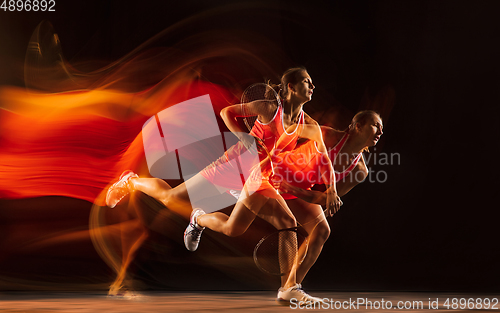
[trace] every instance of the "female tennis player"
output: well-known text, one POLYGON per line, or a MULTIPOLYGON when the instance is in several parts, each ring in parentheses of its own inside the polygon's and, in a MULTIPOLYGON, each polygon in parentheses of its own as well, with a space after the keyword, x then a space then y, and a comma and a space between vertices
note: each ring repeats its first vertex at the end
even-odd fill
MULTIPOLYGON (((229 129, 242 139, 238 144, 227 151, 224 156, 198 174, 184 183, 172 189, 167 183, 160 179, 152 178, 140 178, 131 171, 125 171, 117 182, 109 188, 106 199, 107 206, 113 207, 128 193, 135 190, 139 190, 160 201, 171 210, 185 216, 192 209, 188 192, 196 194, 211 195, 207 190, 212 189, 216 195, 220 194, 220 187, 233 188, 227 179, 228 175, 234 175, 235 171, 233 166, 226 166, 228 161, 241 154, 244 147, 249 147, 250 143, 240 134, 245 133, 236 121, 236 117, 243 115, 242 105, 234 105, 222 110, 221 115, 229 129)), ((261 110, 265 113, 255 112, 259 120, 256 124, 260 130, 252 131, 269 151, 273 150, 279 137, 283 143, 283 149, 289 150, 294 148, 298 138, 298 128, 305 124, 312 125, 311 129, 317 127, 318 147, 323 146, 318 124, 303 111, 303 105, 311 100, 314 87, 312 80, 306 70, 302 68, 295 68, 287 71, 282 77, 280 95, 284 106, 278 106, 273 110, 261 110), (295 124, 293 131, 285 131, 295 124)), ((269 195, 256 192, 237 202, 230 217, 219 228, 212 226, 216 230, 232 236, 245 232, 257 214, 278 229, 296 227, 296 221, 285 202, 275 191, 272 195, 273 201, 278 203, 269 207, 273 209, 261 212, 262 207, 270 200, 269 195)), ((203 227, 198 226, 197 217, 205 212, 200 209, 194 209, 190 215, 190 223, 185 232, 185 243, 187 248, 192 251, 197 249, 203 227)), ((338 210, 340 206, 340 199, 336 194, 335 185, 333 184, 326 191, 326 205, 334 211, 338 210)), ((294 276, 290 275, 288 280, 282 282, 282 287, 288 289, 296 285, 294 276)), ((328 161, 326 169, 333 176, 333 169, 328 161)), ((140 243, 130 250, 129 254, 135 253, 140 243)), ((309 296, 302 292, 300 297, 309 296)), ((241 173, 235 172, 239 179, 241 173)))
MULTIPOLYGON (((306 256, 296 269, 296 281, 299 286, 310 269, 316 261, 330 233, 330 227, 325 217, 334 215, 334 210, 326 210, 326 216, 322 207, 325 203, 326 195, 322 192, 311 190, 313 184, 321 184, 321 180, 318 174, 318 165, 322 159, 314 141, 310 140, 300 146, 292 152, 287 152, 281 156, 281 162, 276 166, 277 170, 275 185, 282 192, 282 196, 291 210, 298 223, 307 232, 309 245, 306 256)), ((323 127, 325 144, 328 148, 333 165, 336 170, 335 176, 338 195, 341 197, 366 178, 368 174, 367 168, 362 155, 362 151, 367 151, 369 147, 375 146, 383 133, 383 125, 380 117, 375 111, 361 111, 355 115, 347 131, 338 131, 328 127, 323 127)), ((278 293, 278 300, 290 301, 291 293, 282 287, 278 293)), ((203 217, 198 220, 203 224, 203 217)))
MULTIPOLYGON (((310 190, 314 184, 323 184, 322 166, 331 159, 334 168, 341 171, 335 171, 335 179, 337 183, 338 195, 342 196, 365 179, 368 173, 362 154, 369 147, 376 145, 382 134, 383 125, 380 116, 372 111, 360 111, 353 119, 347 131, 338 131, 328 127, 322 127, 324 139, 330 158, 325 158, 325 152, 318 147, 323 141, 303 133, 303 137, 311 139, 290 151, 280 152, 275 161, 275 171, 272 184, 282 192, 281 196, 286 200, 286 205, 291 211, 299 226, 307 233, 308 241, 308 250, 302 262, 297 264, 295 269, 290 272, 295 275, 296 285, 280 288, 278 292, 278 300, 288 303, 292 298, 302 301, 321 301, 304 293, 301 288, 301 283, 309 270, 318 258, 324 244, 329 236, 330 230, 326 217, 331 216, 337 211, 333 208, 328 208, 324 212, 321 206, 326 204, 326 193, 310 190)), ((205 214, 201 212, 197 216, 196 222, 199 227, 207 227, 211 229, 231 236, 240 234, 237 230, 244 231, 248 221, 254 216, 247 216, 245 221, 232 221, 232 216, 228 216, 220 212, 205 214), (230 231, 226 230, 230 223, 239 224, 239 227, 229 226, 230 231)), ((279 211, 282 205, 279 201, 268 201, 262 212, 274 212, 279 211)), ((281 145, 281 138, 276 145, 281 145)), ((260 188, 270 188, 264 185, 260 188)))

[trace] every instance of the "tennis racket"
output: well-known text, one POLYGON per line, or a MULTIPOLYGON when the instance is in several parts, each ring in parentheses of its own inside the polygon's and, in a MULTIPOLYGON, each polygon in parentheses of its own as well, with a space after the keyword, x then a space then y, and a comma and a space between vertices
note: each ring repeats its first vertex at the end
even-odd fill
MULTIPOLYGON (((301 264, 306 257, 309 245, 308 237, 304 233, 303 227, 314 222, 318 223, 325 218, 326 209, 314 219, 298 227, 279 230, 263 237, 257 244, 254 249, 253 257, 256 265, 262 272, 273 275, 282 276, 290 272, 295 263, 301 264)), ((344 202, 340 201, 341 207, 344 202)))
POLYGON ((259 116, 265 120, 271 120, 277 109, 282 105, 278 95, 270 85, 263 83, 258 83, 250 86, 243 92, 240 103, 243 116, 244 123, 248 130, 250 135, 254 137, 257 147, 258 153, 264 153, 271 159, 271 154, 264 143, 263 139, 258 136, 259 131, 257 125, 259 116))
POLYGON ((276 110, 281 104, 278 94, 275 91, 270 85, 263 83, 257 83, 246 88, 241 97, 242 110, 244 114, 244 122, 250 132, 251 132, 259 116, 268 117, 273 116, 276 110))
POLYGON ((296 262, 302 263, 306 255, 308 247, 308 242, 307 237, 302 234, 296 226, 295 228, 283 229, 272 233, 262 238, 255 247, 253 256, 256 266, 263 272, 271 275, 282 276, 288 273, 296 262))

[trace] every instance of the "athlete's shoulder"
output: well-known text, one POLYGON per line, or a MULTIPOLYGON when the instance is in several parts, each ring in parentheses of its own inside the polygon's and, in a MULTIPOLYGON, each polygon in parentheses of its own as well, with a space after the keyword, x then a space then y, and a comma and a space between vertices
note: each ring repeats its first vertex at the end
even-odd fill
POLYGON ((333 147, 335 145, 346 135, 346 131, 340 131, 328 126, 321 126, 322 131, 325 144, 327 146, 333 147))
POLYGON ((335 129, 332 128, 330 131, 330 135, 338 139, 339 140, 343 138, 343 137, 347 135, 347 132, 345 131, 343 131, 335 129))
POLYGON ((307 124, 311 124, 320 126, 319 125, 319 123, 311 117, 304 111, 303 110, 304 116, 304 122, 307 124))
POLYGON ((259 100, 255 102, 255 103, 258 109, 259 115, 259 119, 262 123, 267 124, 274 120, 276 117, 278 113, 280 106, 277 105, 275 101, 267 100, 259 100))

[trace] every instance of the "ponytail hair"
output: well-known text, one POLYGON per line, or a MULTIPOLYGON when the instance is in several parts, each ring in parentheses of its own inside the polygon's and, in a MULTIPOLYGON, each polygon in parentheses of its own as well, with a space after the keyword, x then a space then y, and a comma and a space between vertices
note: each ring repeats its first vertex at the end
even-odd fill
POLYGON ((362 126, 365 125, 369 117, 374 116, 381 118, 378 112, 371 110, 365 110, 358 112, 353 118, 348 128, 349 131, 352 131, 358 123, 362 126))
POLYGON ((295 67, 289 69, 285 71, 281 78, 281 80, 280 84, 275 84, 271 83, 268 79, 267 83, 270 87, 274 89, 274 90, 282 100, 285 100, 288 96, 290 92, 288 88, 288 83, 295 84, 298 82, 298 74, 304 71, 308 72, 307 71, 305 67, 295 67))
MULTIPOLYGON (((275 84, 273 83, 269 80, 267 80, 266 83, 270 88, 274 90, 280 99, 283 99, 281 95, 281 88, 282 90, 281 84, 275 84)), ((267 98, 268 98, 267 94, 266 97, 267 98)))

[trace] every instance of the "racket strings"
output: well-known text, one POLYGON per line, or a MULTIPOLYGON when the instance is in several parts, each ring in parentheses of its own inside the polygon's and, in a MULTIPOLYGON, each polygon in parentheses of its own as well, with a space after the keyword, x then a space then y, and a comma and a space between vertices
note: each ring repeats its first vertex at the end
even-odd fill
POLYGON ((254 259, 257 266, 260 270, 269 274, 274 275, 282 276, 289 273, 295 265, 300 265, 304 260, 307 254, 308 248, 308 234, 302 234, 299 230, 312 223, 316 223, 313 228, 326 218, 326 209, 315 218, 303 224, 298 224, 298 226, 293 228, 280 230, 265 237, 258 243, 254 251, 254 259))
POLYGON ((270 160, 267 164, 270 168, 270 172, 274 175, 274 165, 272 156, 263 139, 257 136, 260 132, 257 128, 258 117, 261 116, 271 117, 275 115, 277 109, 282 105, 278 95, 270 85, 263 83, 259 83, 249 86, 243 93, 241 99, 241 106, 243 114, 243 120, 249 132, 249 134, 255 137, 255 141, 257 152, 261 161, 263 166, 267 163, 263 163, 266 159, 270 160), (271 101, 274 105, 270 105, 271 101))
POLYGON ((278 255, 280 274, 285 274, 289 272, 292 268, 298 261, 298 248, 297 233, 294 231, 285 231, 279 232, 278 241, 278 255))
POLYGON ((272 87, 268 85, 263 83, 258 83, 260 84, 255 84, 247 88, 242 95, 241 100, 242 107, 244 115, 244 122, 250 132, 252 132, 259 115, 264 116, 271 116, 275 111, 281 104, 280 100, 277 94, 272 87), (246 104, 254 102, 255 101, 263 101, 267 102, 271 101, 275 103, 275 106, 271 106, 267 103, 256 107, 253 112, 249 110, 246 104))
POLYGON ((257 266, 260 270, 268 274, 282 276, 289 273, 295 265, 299 265, 304 259, 307 253, 308 243, 307 238, 297 232, 296 228, 277 231, 271 234, 261 240, 254 251, 254 259, 257 266))

